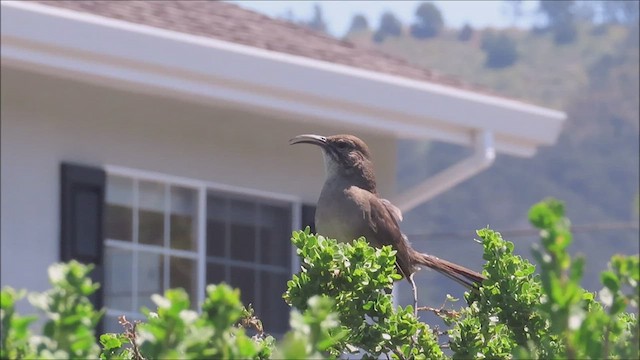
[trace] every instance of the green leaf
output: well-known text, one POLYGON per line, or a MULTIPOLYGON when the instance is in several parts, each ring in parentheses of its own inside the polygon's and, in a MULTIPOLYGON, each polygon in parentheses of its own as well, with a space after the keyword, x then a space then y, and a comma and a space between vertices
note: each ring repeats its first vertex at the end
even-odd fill
POLYGON ((100 336, 100 342, 104 349, 107 350, 115 349, 120 348, 123 344, 118 335, 116 334, 111 333, 107 333, 100 336))
POLYGON ((613 316, 616 315, 620 313, 626 308, 627 304, 626 299, 623 297, 619 297, 614 300, 609 313, 613 316))
POLYGON ((581 280, 583 276, 584 271, 584 267, 585 261, 584 257, 580 256, 581 257, 576 257, 571 265, 570 278, 571 281, 575 283, 580 283, 581 280))
POLYGON ((620 288, 620 283, 619 279, 616 274, 611 271, 605 271, 601 273, 601 280, 604 286, 605 286, 610 289, 613 293, 617 292, 620 288))
POLYGON ((553 226, 553 225, 564 213, 564 207, 561 202, 554 199, 548 199, 536 204, 529 210, 529 221, 536 227, 542 229, 547 229, 553 226))

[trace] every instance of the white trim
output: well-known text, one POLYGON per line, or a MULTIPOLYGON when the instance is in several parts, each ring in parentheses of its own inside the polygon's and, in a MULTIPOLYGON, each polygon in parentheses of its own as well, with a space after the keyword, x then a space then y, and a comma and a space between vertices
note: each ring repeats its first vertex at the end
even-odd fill
MULTIPOLYGON (((164 195, 163 214, 163 243, 162 248, 173 251, 170 244, 171 218, 170 214, 171 210, 170 207, 171 203, 170 196, 170 183, 164 183, 163 186, 164 195)), ((162 279, 163 283, 163 289, 170 289, 171 273, 171 255, 166 252, 163 252, 163 270, 164 274, 162 279)), ((197 251, 192 253, 196 256, 195 260, 197 260, 197 251)), ((202 295, 198 294, 196 295, 199 297, 202 295)))
POLYGON ((258 262, 255 262, 240 260, 226 258, 222 258, 214 256, 206 256, 206 262, 207 262, 219 265, 228 265, 236 267, 240 267, 245 269, 249 269, 261 271, 265 271, 280 274, 289 274, 289 269, 283 266, 272 265, 268 264, 262 264, 258 262))
MULTIPOLYGON (((305 230, 302 227, 302 208, 303 204, 301 201, 297 201, 292 204, 292 224, 291 232, 299 230, 305 230)), ((298 273, 300 269, 300 257, 298 256, 296 247, 292 245, 291 248, 291 261, 290 259, 291 267, 291 275, 298 273)))
POLYGON ((495 150, 515 155, 531 156, 538 146, 555 142, 566 115, 561 112, 508 99, 473 92, 439 84, 425 82, 227 42, 28 2, 2 1, 2 65, 21 67, 36 71, 88 81, 212 104, 246 108, 295 121, 318 119, 338 127, 381 133, 389 136, 438 140, 472 146, 474 132, 488 130, 495 132, 495 150), (111 41, 93 41, 97 37, 111 41), (23 25, 37 23, 37 27, 23 25))
POLYGON ((199 256, 196 250, 185 250, 169 248, 157 245, 141 244, 134 244, 130 242, 114 239, 106 239, 104 244, 110 247, 124 250, 139 251, 161 255, 173 256, 186 259, 197 260, 199 256))
POLYGON ((198 300, 198 304, 197 308, 200 310, 206 296, 206 221, 206 188, 202 185, 198 190, 198 210, 197 227, 198 225, 197 234, 197 252, 198 256, 197 265, 197 273, 203 275, 198 277, 197 290, 200 297, 198 300))
MULTIPOLYGON (((138 184, 139 180, 133 177, 132 182, 133 186, 132 201, 133 201, 132 208, 133 213, 132 230, 132 242, 134 246, 139 246, 139 234, 138 230, 140 222, 139 217, 139 188, 138 184)), ((133 309, 139 309, 140 305, 138 301, 138 295, 140 287, 138 281, 139 283, 138 269, 140 268, 139 263, 139 251, 133 251, 132 265, 131 274, 135 274, 132 279, 132 285, 133 309)), ((105 241, 105 245, 107 245, 109 241, 105 241)))
POLYGON ((107 173, 111 175, 129 177, 149 181, 167 182, 175 185, 179 185, 187 187, 197 188, 204 187, 211 190, 248 196, 290 203, 300 202, 300 198, 289 194, 285 194, 238 186, 202 180, 198 180, 190 178, 166 174, 159 172, 138 169, 106 164, 104 168, 107 173))
MULTIPOLYGON (((261 295, 260 286, 262 282, 261 271, 254 271, 254 280, 253 284, 254 300, 256 304, 261 303, 261 295)), ((262 239, 261 232, 256 230, 257 226, 254 229, 255 234, 254 235, 254 261, 259 264, 260 262, 261 250, 262 246, 261 239, 262 239)), ((261 224, 262 218, 262 210, 258 202, 253 203, 256 218, 255 219, 255 224, 261 224)), ((208 259, 215 261, 215 257, 209 257, 208 259)), ((289 220, 291 223, 292 216, 290 216, 289 220)))

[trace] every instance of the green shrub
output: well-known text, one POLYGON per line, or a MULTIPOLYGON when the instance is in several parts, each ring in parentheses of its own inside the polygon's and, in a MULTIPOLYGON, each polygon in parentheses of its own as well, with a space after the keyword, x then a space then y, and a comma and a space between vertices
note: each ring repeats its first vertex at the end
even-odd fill
POLYGON ((319 294, 334 301, 340 324, 332 332, 336 340, 335 345, 327 349, 332 356, 359 351, 367 358, 377 358, 386 352, 401 358, 424 358, 435 359, 444 357, 435 336, 429 326, 415 319, 413 306, 394 308, 391 293, 394 281, 402 278, 396 273, 395 252, 389 245, 378 249, 370 247, 364 238, 346 244, 310 234, 308 228, 303 232, 295 232, 292 240, 301 258, 302 270, 289 281, 285 299, 293 307, 304 310, 310 298, 319 294))
POLYGON ((391 12, 388 11, 382 14, 379 27, 373 35, 373 41, 377 43, 383 42, 388 36, 394 37, 398 37, 402 35, 402 24, 398 18, 391 12))
POLYGON ((30 302, 45 314, 46 320, 41 334, 35 335, 30 325, 37 319, 33 316, 22 317, 15 312, 15 304, 25 294, 5 287, 0 294, 2 333, 0 359, 60 358, 144 359, 167 358, 316 358, 358 354, 365 358, 377 358, 383 355, 397 359, 444 358, 540 359, 545 358, 638 358, 639 329, 637 320, 639 268, 638 256, 613 256, 608 269, 601 274, 603 288, 597 295, 586 291, 580 286, 584 265, 583 257, 572 259, 567 250, 572 240, 569 221, 565 218, 563 204, 555 200, 546 200, 532 207, 529 214, 531 223, 540 229, 541 246, 533 250, 539 273, 529 261, 513 254, 514 244, 502 239, 500 234, 487 228, 477 232, 484 249, 484 275, 488 278, 479 289, 465 294, 466 305, 458 309, 421 307, 420 311, 432 311, 444 319, 448 329, 436 331, 415 317, 412 307, 394 307, 390 294, 394 282, 400 278, 395 269, 395 252, 389 247, 371 248, 363 238, 344 245, 306 231, 294 232, 292 240, 301 258, 301 271, 290 280, 284 298, 293 308, 290 320, 291 330, 278 342, 267 334, 251 309, 242 305, 239 292, 224 284, 208 286, 201 312, 190 310, 190 300, 183 289, 172 289, 152 297, 156 310, 143 309, 146 321, 131 323, 123 315, 119 320, 124 330, 118 334, 102 334, 97 342, 94 329, 103 313, 95 310, 87 298, 98 288, 87 276, 92 267, 75 262, 53 265, 49 271, 52 290, 29 295, 30 302), (438 343, 444 335, 446 342, 438 343))
POLYGON ((53 288, 42 293, 33 293, 29 295, 29 302, 44 314, 46 320, 40 335, 32 335, 28 327, 37 318, 33 316, 21 317, 15 313, 15 304, 22 296, 24 292, 17 292, 10 288, 3 288, 0 296, 1 302, 2 342, 1 340, 0 358, 97 358, 100 353, 94 330, 104 311, 96 311, 87 297, 92 294, 99 288, 99 284, 93 283, 88 276, 93 267, 81 264, 75 261, 65 264, 55 264, 49 267, 49 280, 53 288))

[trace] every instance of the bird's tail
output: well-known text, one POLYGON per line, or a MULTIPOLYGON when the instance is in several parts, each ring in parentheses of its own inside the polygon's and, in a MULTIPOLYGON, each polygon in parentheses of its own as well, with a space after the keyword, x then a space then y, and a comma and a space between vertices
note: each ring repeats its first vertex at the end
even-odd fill
POLYGON ((446 276, 470 289, 475 288, 486 279, 483 275, 479 273, 464 267, 428 254, 413 251, 413 255, 414 263, 428 267, 446 276))

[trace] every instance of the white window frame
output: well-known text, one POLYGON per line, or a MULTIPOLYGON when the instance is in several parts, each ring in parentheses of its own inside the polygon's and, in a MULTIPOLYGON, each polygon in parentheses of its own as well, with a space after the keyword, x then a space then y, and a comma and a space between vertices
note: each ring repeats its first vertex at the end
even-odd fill
MULTIPOLYGON (((302 202, 300 198, 292 195, 236 186, 208 181, 198 180, 156 172, 113 165, 104 165, 107 176, 119 176, 129 178, 135 181, 149 181, 158 182, 172 186, 181 186, 193 189, 197 192, 197 215, 196 248, 194 257, 193 251, 164 248, 160 249, 153 245, 141 244, 137 242, 125 243, 121 241, 110 239, 105 239, 105 245, 113 248, 129 250, 134 253, 133 260, 135 267, 139 251, 151 252, 161 254, 174 254, 184 258, 196 259, 197 285, 197 299, 191 299, 191 302, 197 300, 197 309, 200 310, 205 297, 207 256, 206 251, 206 205, 208 191, 216 191, 223 194, 247 196, 253 198, 257 201, 264 200, 269 200, 289 203, 291 207, 291 232, 301 228, 301 222, 302 202)), ((136 311, 125 311, 107 308, 106 315, 111 316, 124 315, 132 319, 140 319, 140 313, 136 311)), ((295 273, 300 266, 300 262, 294 247, 290 245, 290 253, 291 275, 295 273)), ((138 206, 136 192, 138 187, 134 187, 133 220, 133 227, 137 228, 138 217, 137 212, 138 206)), ((134 310, 139 308, 137 296, 137 276, 133 277, 134 310)), ((164 288, 168 288, 167 280, 163 276, 164 288)))

